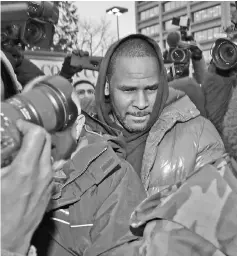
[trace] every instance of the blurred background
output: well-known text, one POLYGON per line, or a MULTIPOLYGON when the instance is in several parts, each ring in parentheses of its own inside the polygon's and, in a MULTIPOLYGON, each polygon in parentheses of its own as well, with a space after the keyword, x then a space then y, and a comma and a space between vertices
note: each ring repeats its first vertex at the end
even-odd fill
MULTIPOLYGON (((60 11, 59 20, 54 38, 54 44, 50 52, 39 48, 31 48, 26 52, 26 56, 30 59, 47 74, 57 74, 60 69, 61 65, 66 53, 71 51, 75 48, 86 50, 92 55, 99 56, 103 56, 110 45, 118 39, 133 33, 141 33, 151 37, 157 41, 161 48, 162 52, 167 48, 166 38, 168 33, 172 31, 178 31, 179 27, 172 24, 173 17, 186 17, 190 19, 190 23, 189 32, 200 45, 203 51, 204 57, 207 62, 211 59, 210 50, 214 42, 217 38, 226 36, 224 31, 231 23, 231 16, 235 9, 235 2, 229 1, 125 1, 57 1, 53 2, 58 6, 60 11)), ((77 75, 76 80, 87 78, 95 81, 97 76, 96 72, 85 70, 77 75)))

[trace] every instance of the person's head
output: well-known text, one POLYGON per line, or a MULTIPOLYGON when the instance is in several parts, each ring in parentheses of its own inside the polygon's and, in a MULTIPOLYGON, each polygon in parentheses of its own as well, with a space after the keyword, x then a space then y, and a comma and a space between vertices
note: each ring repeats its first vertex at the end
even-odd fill
POLYGON ((89 98, 94 99, 95 89, 94 84, 87 80, 81 80, 77 82, 72 86, 74 87, 79 99, 82 99, 86 97, 89 98))
POLYGON ((161 67, 159 65, 158 57, 155 49, 149 42, 141 38, 130 38, 119 45, 114 52, 110 60, 107 72, 107 81, 105 87, 105 96, 110 98, 112 107, 113 117, 118 124, 130 132, 142 132, 147 128, 156 99, 159 86, 160 78, 159 76, 161 67))

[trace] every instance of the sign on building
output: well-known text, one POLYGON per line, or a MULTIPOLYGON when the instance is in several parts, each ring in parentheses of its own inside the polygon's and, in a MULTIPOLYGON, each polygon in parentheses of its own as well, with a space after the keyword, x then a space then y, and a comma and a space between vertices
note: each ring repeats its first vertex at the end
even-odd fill
MULTIPOLYGON (((60 71, 62 67, 63 62, 66 55, 63 53, 54 52, 38 51, 28 51, 25 53, 25 57, 32 61, 35 65, 43 71, 45 75, 57 75, 60 71)), ((96 86, 97 76, 98 78, 98 73, 97 71, 83 70, 75 75, 73 78, 73 83, 74 83, 80 80, 88 80, 95 84, 96 86)))

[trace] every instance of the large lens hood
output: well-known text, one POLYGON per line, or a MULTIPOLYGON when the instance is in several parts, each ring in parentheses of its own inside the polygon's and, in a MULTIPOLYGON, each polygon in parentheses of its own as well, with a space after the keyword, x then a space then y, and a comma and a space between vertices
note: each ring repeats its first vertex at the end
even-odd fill
POLYGON ((226 38, 220 38, 216 40, 212 47, 211 52, 212 58, 214 63, 216 67, 222 70, 229 70, 233 68, 237 65, 237 46, 230 40, 226 38), (233 47, 236 52, 236 59, 231 62, 225 61, 221 56, 220 52, 223 48, 224 45, 228 45, 233 46, 233 47))

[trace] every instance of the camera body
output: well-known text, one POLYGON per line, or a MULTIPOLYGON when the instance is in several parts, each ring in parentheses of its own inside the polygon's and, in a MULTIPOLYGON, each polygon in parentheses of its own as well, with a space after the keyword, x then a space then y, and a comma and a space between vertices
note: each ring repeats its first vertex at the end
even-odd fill
POLYGON ((189 76, 189 65, 183 64, 176 64, 172 63, 171 66, 170 65, 167 69, 168 79, 168 81, 172 81, 172 80, 181 78, 189 76))
POLYGON ((54 31, 54 26, 58 21, 59 15, 59 11, 53 2, 45 1, 34 2, 28 1, 7 1, 5 2, 1 2, 1 47, 4 49, 17 46, 24 50, 25 46, 34 47, 38 47, 48 49, 51 47, 53 41, 54 31))
POLYGON ((170 72, 172 79, 175 79, 188 76, 189 74, 189 68, 191 56, 190 46, 189 41, 193 41, 193 37, 188 35, 188 31, 190 24, 190 19, 185 17, 176 18, 174 17, 172 21, 173 26, 174 25, 179 26, 179 32, 175 31, 176 32, 170 32, 167 37, 167 42, 169 46, 169 50, 166 53, 164 57, 164 63, 172 63, 172 68, 170 68, 170 72))

